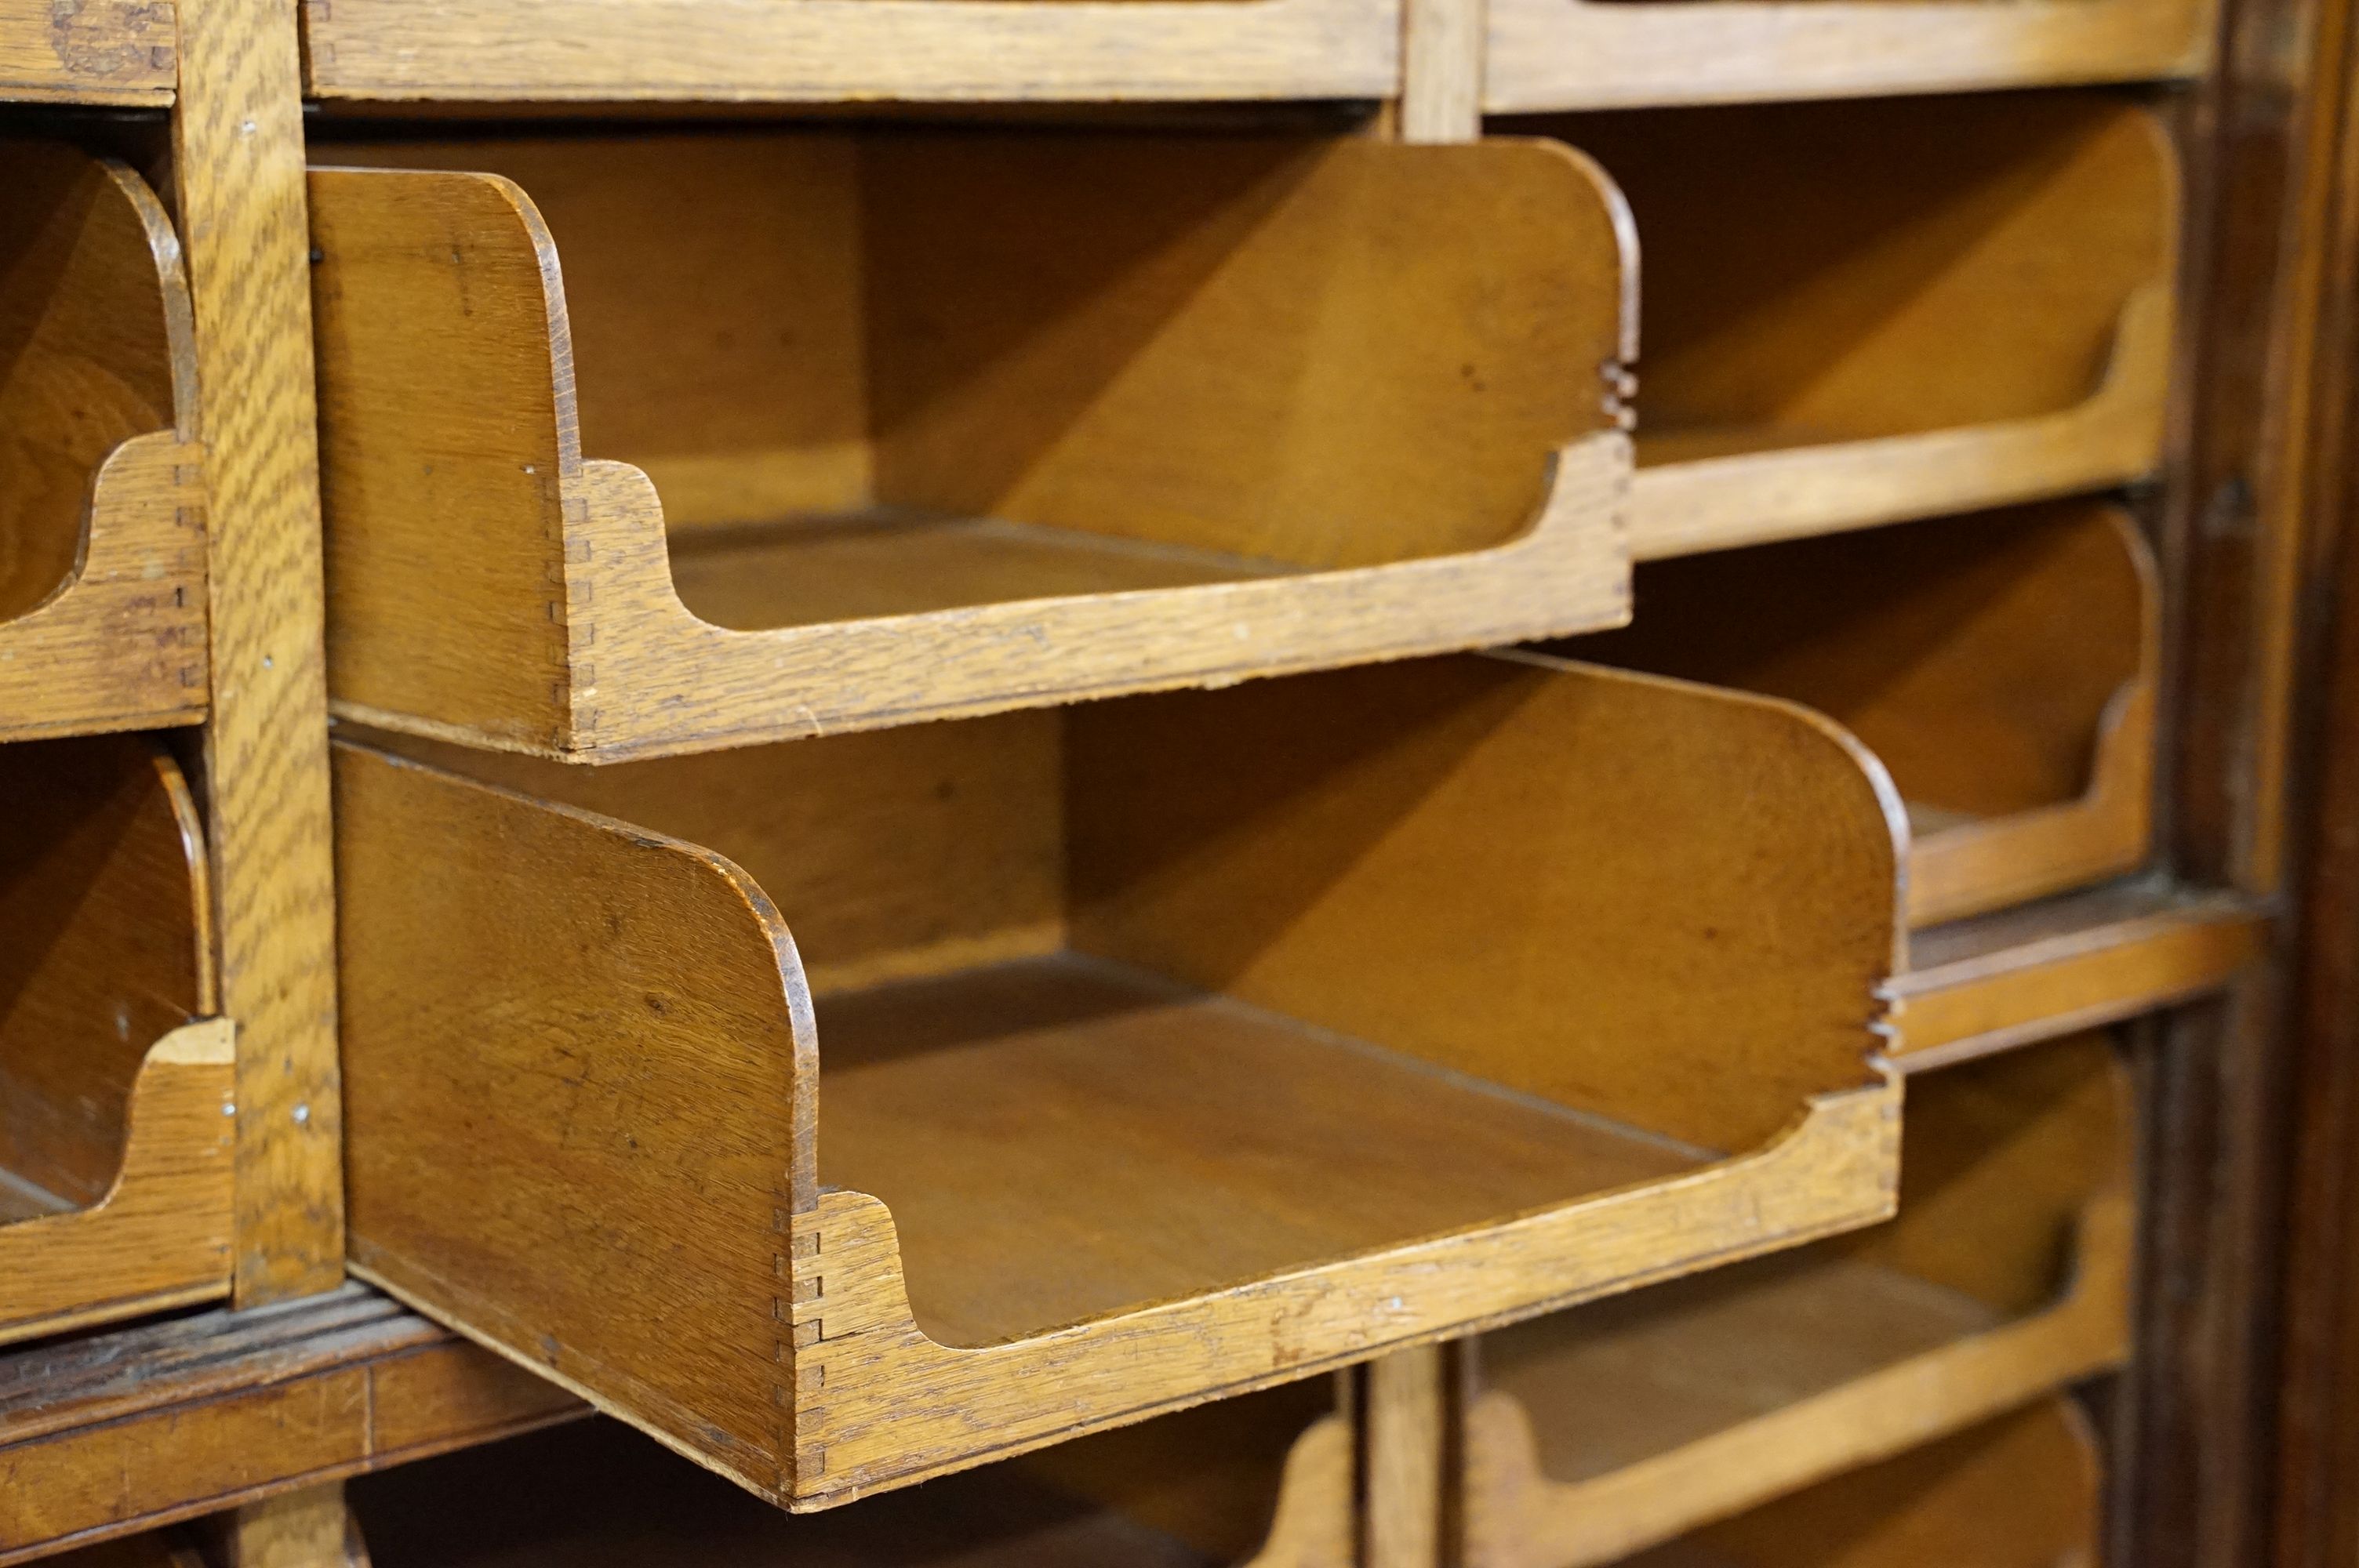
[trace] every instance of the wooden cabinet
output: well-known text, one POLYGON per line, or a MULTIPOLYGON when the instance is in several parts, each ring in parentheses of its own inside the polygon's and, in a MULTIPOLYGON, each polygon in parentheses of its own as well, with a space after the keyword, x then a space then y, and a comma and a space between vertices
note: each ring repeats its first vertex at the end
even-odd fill
POLYGON ((199 446, 191 311, 172 222, 149 188, 130 167, 57 141, 0 140, 0 740, 192 724, 206 716, 207 677, 203 462, 199 446))

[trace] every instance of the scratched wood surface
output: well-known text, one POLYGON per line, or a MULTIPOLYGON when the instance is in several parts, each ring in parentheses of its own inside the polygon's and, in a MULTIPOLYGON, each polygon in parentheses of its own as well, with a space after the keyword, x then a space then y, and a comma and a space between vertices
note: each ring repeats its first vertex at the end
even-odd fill
POLYGON ((231 1032, 223 1021, 195 1022, 216 1011, 208 875, 196 805, 175 762, 145 738, 106 736, 0 747, 0 1343, 220 1296, 229 1288, 231 1032))
POLYGON ((1638 614, 1627 629, 1558 644, 1577 655, 1756 691, 1808 704, 1844 726, 1886 766, 1910 808, 1908 916, 1918 926, 1977 914, 2135 870, 2147 856, 2151 829, 2155 700, 2159 674, 2159 588, 2152 557, 2133 520, 2110 503, 2070 501, 1647 564, 1637 575, 1638 614))
POLYGON ((320 98, 376 100, 810 102, 836 100, 1062 101, 1386 98, 1397 89, 1400 16, 1397 0, 546 0, 526 8, 484 0, 305 0, 309 90, 320 98))
POLYGON ((354 1285, 318 1296, 235 1313, 219 1310, 27 1346, 0 1357, 0 1563, 16 1565, 71 1547, 135 1533, 587 1413, 570 1396, 367 1290, 354 1285))
POLYGON ((2131 1103, 2126 1077, 2104 1035, 2084 1035, 1911 1082, 1900 1215, 1893 1225, 1528 1323, 1484 1338, 1482 1392, 1466 1413, 1465 1561, 1473 1568, 1562 1568, 1603 1563, 1980 1422, 2120 1364, 2127 1353, 2133 1249, 2131 1103))
POLYGON ((1994 6, 1973 0, 1489 0, 1484 104, 1492 113, 1884 95, 2199 77, 2210 67, 2217 7, 2208 0, 2039 0, 1994 6))
POLYGON ((599 762, 1435 652, 1619 622, 1626 611, 1627 561, 1617 527, 1628 459, 1610 395, 1634 300, 1626 212, 1593 164, 1542 142, 1418 147, 1349 137, 805 132, 325 147, 321 160, 423 165, 313 175, 334 698, 345 717, 489 745, 599 762), (524 184, 460 171, 487 161, 524 184))
MULTIPOLYGON (((1643 559, 2106 488, 2149 474, 2158 466, 2169 368, 2180 199, 2177 157, 2164 124, 2148 109, 2110 94, 2065 93, 1723 107, 1641 114, 1587 114, 1502 123, 1561 137, 1596 156, 1628 196, 1645 247, 1645 297, 1631 547, 1643 559), (1750 265, 1732 270, 1725 258, 1739 234, 1750 265)), ((1653 11, 1652 0, 1610 1, 1616 13, 1653 11)))
POLYGON ((0 103, 59 103, 161 109, 173 103, 176 73, 176 19, 173 0, 79 0, 71 4, 13 4, 0 7, 0 103))
POLYGON ((614 1422, 590 1422, 372 1477, 349 1490, 377 1568, 461 1568, 469 1564, 561 1563, 638 1568, 793 1563, 814 1568, 1354 1568, 1353 1436, 1321 1379, 1190 1411, 931 1485, 919 1491, 804 1519, 777 1512, 614 1422))
POLYGON ((132 168, 60 142, 0 141, 0 740, 195 723, 205 716, 207 665, 202 474, 191 310, 176 234, 159 201, 132 168))
POLYGON ((1876 767, 1831 727, 1789 706, 1546 659, 1462 657, 593 770, 403 741, 532 795, 353 745, 338 750, 354 1254, 364 1273, 772 1498, 809 1508, 1868 1221, 1889 1205, 1895 1103, 1866 1057, 1897 941, 1897 805, 1876 767), (587 1192, 610 1217, 592 1234, 571 1219, 587 1192), (1493 942, 1502 906, 1531 940, 1493 942))
POLYGON ((214 701, 204 741, 222 1007, 238 1027, 235 1284, 241 1305, 325 1289, 341 1280, 343 1246, 334 964, 334 913, 322 642, 323 610, 298 38, 283 0, 179 0, 180 86, 173 124, 177 204, 192 294, 210 505, 209 561, 214 701))

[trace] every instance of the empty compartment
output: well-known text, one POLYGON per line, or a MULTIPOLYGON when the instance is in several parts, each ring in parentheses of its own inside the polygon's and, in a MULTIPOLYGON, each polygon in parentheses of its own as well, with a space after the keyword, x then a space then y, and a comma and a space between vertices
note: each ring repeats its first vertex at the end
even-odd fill
POLYGON ((2149 849, 2159 609, 2157 568, 2133 519, 2111 503, 2070 501, 1647 565, 1636 577, 1638 613, 1627 630, 1562 644, 1579 656, 1779 697, 1808 705, 1843 725, 1882 761, 1908 806, 1908 910, 1911 925, 1929 925, 2098 881, 2139 866, 2149 849))
POLYGON ((0 740, 198 723, 206 716, 207 653, 202 493, 190 305, 168 216, 130 167, 58 142, 0 140, 0 740))
POLYGON ((592 1422, 388 1472, 353 1484, 347 1494, 376 1568, 520 1568, 536 1563, 582 1568, 723 1568, 760 1563, 838 1568, 1353 1568, 1353 1442, 1348 1418, 1337 1409, 1335 1379, 1316 1379, 1195 1409, 816 1517, 793 1518, 765 1506, 614 1422, 592 1422))
POLYGON ((1470 1564, 1554 1568, 1603 1563, 1983 1420, 2117 1365, 2126 1353, 2133 1233, 2130 1096, 2125 1074, 2106 1037, 2091 1033, 1909 1080, 1899 1217, 1891 1225, 1533 1321, 1485 1337, 1480 1349, 1484 1390, 1468 1413, 1468 1472, 1485 1504, 1467 1510, 1470 1564))
POLYGON ((1869 1059, 1897 938, 1897 806, 1872 762, 1833 728, 1788 705, 1553 660, 1472 655, 593 770, 406 741, 492 783, 347 741, 337 748, 343 1037, 353 1260, 361 1273, 778 1501, 816 1507, 1072 1435, 1867 1222, 1889 1211, 1897 1157, 1897 1088, 1869 1059))
MULTIPOLYGON (((0 5, 0 102, 160 107, 172 103, 177 79, 177 31, 174 6, 151 0, 75 0, 70 4, 0 5)), ((0 178, 0 188, 16 189, 0 178)))
POLYGON ((325 100, 786 102, 865 101, 939 102, 1178 101, 1392 97, 1398 90, 1399 0, 537 0, 527 7, 478 0, 304 0, 309 92, 325 100))
POLYGON ((1931 92, 2199 77, 2209 69, 2217 7, 2209 0, 1489 0, 1484 104, 1495 114, 1931 92))
POLYGON ((215 1010, 208 895, 196 806, 175 762, 146 738, 112 736, 0 746, 0 1343, 225 1295, 231 1272, 233 1054, 230 1025, 209 1017, 215 1010))
POLYGON ((2060 1397, 1806 1491, 1625 1561, 1627 1568, 2095 1568, 2099 1548, 2100 1473, 2095 1440, 2079 1406, 2060 1397))
MULTIPOLYGON (((2110 487, 2147 475, 2158 466, 2169 369, 2179 201, 2176 161, 2166 128, 2149 109, 2105 93, 2060 93, 1592 114, 1527 123, 1594 154, 1626 192, 1645 243, 1645 296, 1631 546, 1641 560, 2110 487)), ((1659 0, 1601 0, 1621 10, 1647 10, 1659 0)), ((1895 14, 1916 9, 1916 0, 1878 1, 1895 14)))
POLYGON ((1365 139, 978 131, 753 133, 339 147, 323 157, 433 168, 321 169, 312 176, 333 699, 347 718, 476 744, 592 761, 674 752, 1500 643, 1624 619, 1628 565, 1615 520, 1627 458, 1597 372, 1619 363, 1629 268, 1625 213, 1593 165, 1547 142, 1416 147, 1365 139))

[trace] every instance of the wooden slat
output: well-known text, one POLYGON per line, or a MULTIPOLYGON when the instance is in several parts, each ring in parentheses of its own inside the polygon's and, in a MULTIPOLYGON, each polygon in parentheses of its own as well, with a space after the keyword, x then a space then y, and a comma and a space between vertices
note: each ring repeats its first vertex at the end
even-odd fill
POLYGON ((0 1358, 0 1563, 9 1564, 582 1414, 575 1400, 357 1285, 305 1301, 241 1313, 219 1311, 82 1339, 59 1341, 0 1358))
POLYGON ((176 70, 174 0, 87 0, 63 5, 19 1, 0 7, 0 102, 161 108, 173 103, 176 70))
POLYGON ((2161 881, 2142 879, 1912 934, 1909 968, 1893 981, 1894 1061, 1906 1071, 1915 1072, 2156 1011, 2223 987, 2266 954, 2272 922, 2267 903, 2232 893, 2180 889, 2161 881))
POLYGON ((181 91, 174 124, 179 207, 191 286, 212 505, 209 558, 215 698, 205 742, 223 1009, 239 1026, 236 1298, 246 1305, 330 1287, 342 1279, 342 1213, 321 565, 301 103, 295 19, 289 0, 179 0, 181 91))

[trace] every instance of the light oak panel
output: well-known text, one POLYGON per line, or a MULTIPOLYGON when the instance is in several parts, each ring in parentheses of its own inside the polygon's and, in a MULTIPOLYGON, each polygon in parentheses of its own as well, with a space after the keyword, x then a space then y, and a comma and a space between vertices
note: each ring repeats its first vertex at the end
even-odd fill
POLYGON ((129 167, 59 142, 0 140, 0 185, 9 195, 0 217, 0 740, 192 724, 205 718, 207 697, 205 486, 199 444, 192 316, 177 236, 157 197, 129 167))
POLYGON ((13 4, 0 10, 0 102, 160 108, 172 103, 176 79, 176 16, 172 0, 82 0, 72 5, 13 4))
POLYGON ((1397 91, 1400 9, 1389 0, 549 0, 522 9, 493 0, 306 0, 310 92, 320 98, 376 100, 807 102, 881 100, 973 102, 1383 98, 1397 91))
POLYGON ((1647 565, 1637 577, 1638 613, 1629 629, 1561 644, 1577 654, 1805 702, 1845 727, 1883 761, 1910 808, 1908 915, 1914 927, 1958 919, 2120 874, 2145 860, 2150 841, 2155 702, 2159 672, 2159 589, 2151 553, 2126 512, 2099 502, 2062 502, 1647 565))
MULTIPOLYGON (((1631 546, 1645 560, 2107 488, 2150 475, 2159 463, 2170 351, 2180 181, 2169 135, 2153 112, 2112 95, 2062 93, 1712 108, 1509 122, 1561 137, 1598 157, 1628 196, 1646 243, 1646 285, 1631 546)), ((1606 0, 1617 15, 1655 12, 1658 0, 1606 0)), ((1875 7, 1913 16, 1915 0, 1875 7)), ((1737 0, 1701 9, 1741 14, 1737 0)))
POLYGON ((2127 1353, 2134 1240, 2131 1106, 2126 1077, 2104 1035, 2082 1036, 1911 1082, 1900 1215, 1893 1225, 1529 1323, 1484 1341, 1484 1390, 1466 1413, 1467 1560, 1472 1568, 1561 1568, 1604 1563, 1973 1424, 2119 1364, 2127 1353))
POLYGON ((376 1568, 448 1568, 544 1563, 644 1568, 788 1563, 828 1568, 1353 1568, 1353 1461, 1349 1421, 1334 1410, 1328 1379, 1313 1379, 1168 1417, 934 1484, 914 1492, 805 1519, 779 1513, 614 1422, 594 1422, 376 1476, 350 1488, 376 1568))
POLYGON ((425 168, 317 170, 312 182, 335 701, 346 718, 475 744, 596 762, 669 753, 1483 645, 1617 622, 1626 612, 1627 562, 1618 528, 1628 455, 1610 395, 1636 286, 1626 212, 1593 165, 1545 143, 1412 147, 1364 139, 990 131, 962 134, 804 132, 321 148, 322 158, 425 168))
POLYGON ((355 1260, 367 1276, 774 1500, 807 1509, 1867 1222, 1890 1203, 1894 1092, 1869 1056, 1896 945, 1898 807, 1876 766, 1833 729, 1788 706, 1547 659, 1468 656, 592 770, 412 741, 401 748, 497 783, 353 744, 339 751, 355 1260), (1503 908, 1528 942, 1495 942, 1503 908))
POLYGON ((2210 67, 2216 7, 2205 0, 2029 0, 2002 5, 1963 0, 1489 0, 1484 106, 1495 113, 1864 96, 2199 77, 2210 67))
POLYGON ((3 1343, 223 1295, 231 1272, 233 1034, 226 1021, 190 1022, 217 1011, 207 869, 195 805, 175 762, 144 738, 106 736, 0 747, 0 1336, 3 1343))

